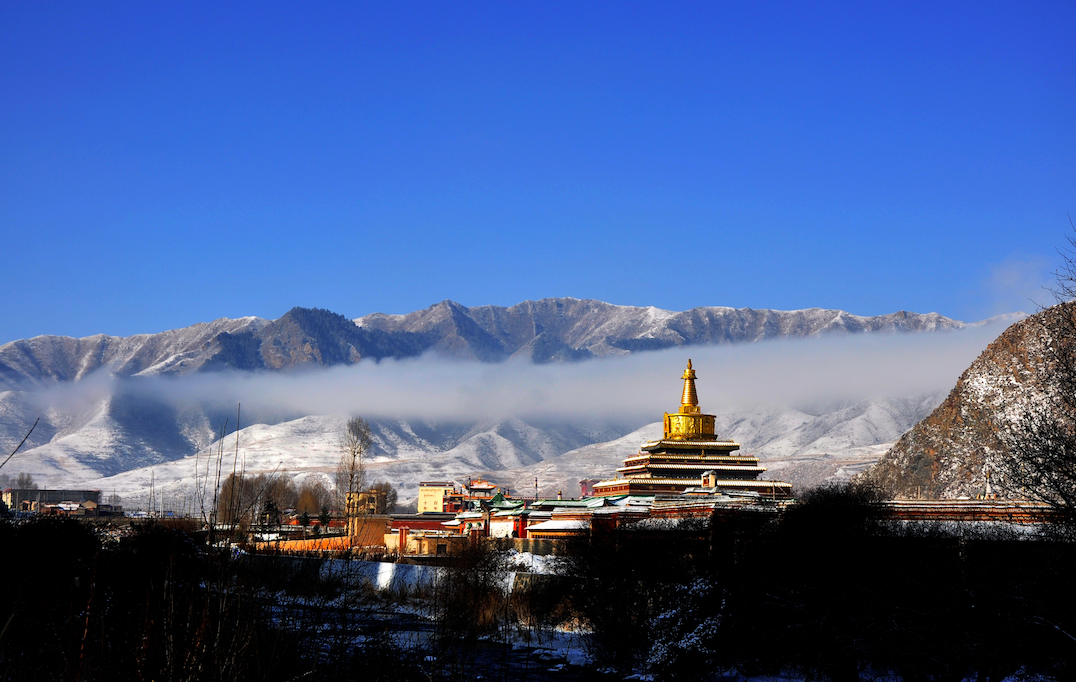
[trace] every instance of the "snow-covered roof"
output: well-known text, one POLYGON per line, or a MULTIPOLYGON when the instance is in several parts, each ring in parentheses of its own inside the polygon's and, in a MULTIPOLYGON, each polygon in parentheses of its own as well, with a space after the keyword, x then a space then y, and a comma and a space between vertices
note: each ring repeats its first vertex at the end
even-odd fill
POLYGON ((516 507, 499 511, 494 514, 494 517, 505 517, 507 518, 529 514, 529 510, 522 507, 516 507))
POLYGON ((589 522, 580 520, 551 520, 532 525, 527 529, 528 533, 534 531, 562 531, 585 530, 590 528, 589 522))

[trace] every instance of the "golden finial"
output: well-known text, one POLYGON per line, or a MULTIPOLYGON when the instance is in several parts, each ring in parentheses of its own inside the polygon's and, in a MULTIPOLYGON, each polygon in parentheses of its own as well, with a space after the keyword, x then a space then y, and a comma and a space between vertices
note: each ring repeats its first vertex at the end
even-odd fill
POLYGON ((696 374, 692 367, 692 363, 689 358, 687 368, 682 377, 684 381, 684 387, 682 397, 680 413, 682 414, 699 413, 698 399, 695 384, 696 374))

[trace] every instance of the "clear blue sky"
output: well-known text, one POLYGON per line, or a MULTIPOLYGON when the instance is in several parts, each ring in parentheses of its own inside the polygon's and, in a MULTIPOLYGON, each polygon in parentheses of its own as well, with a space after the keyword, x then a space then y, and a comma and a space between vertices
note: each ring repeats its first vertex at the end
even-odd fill
POLYGON ((471 306, 563 295, 674 309, 711 305, 781 308, 830 307, 868 315, 903 309, 973 319, 1030 305, 1023 299, 1055 265, 1076 198, 1076 3, 1038 3, 607 3, 85 3, 0 3, 0 342, 34 335, 154 332, 224 316, 278 316, 294 305, 324 307, 354 318, 372 312, 404 313, 449 298, 471 306))

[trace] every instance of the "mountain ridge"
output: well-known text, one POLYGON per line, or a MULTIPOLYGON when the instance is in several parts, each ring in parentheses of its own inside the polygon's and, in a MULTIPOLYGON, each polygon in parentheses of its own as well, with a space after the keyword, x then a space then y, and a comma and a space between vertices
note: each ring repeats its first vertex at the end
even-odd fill
POLYGON ((858 316, 844 311, 815 308, 789 311, 711 306, 679 312, 650 307, 623 306, 588 299, 548 298, 509 306, 467 306, 446 300, 420 311, 400 315, 372 314, 352 320, 333 312, 315 308, 293 308, 275 321, 256 317, 224 318, 158 333, 120 337, 101 334, 81 338, 45 335, 0 344, 0 390, 83 379, 101 369, 117 376, 177 375, 225 369, 245 371, 280 371, 302 366, 350 364, 366 359, 413 357, 428 352, 484 362, 500 362, 512 357, 525 357, 536 363, 573 361, 681 346, 741 343, 786 336, 802 337, 826 334, 935 332, 966 328, 969 324, 933 313, 920 314, 903 311, 877 316, 858 316))
POLYGON ((965 328, 968 324, 934 313, 921 314, 903 311, 877 316, 860 316, 840 310, 813 308, 789 311, 718 306, 702 306, 679 312, 650 307, 623 306, 589 299, 547 298, 506 307, 489 305, 470 308, 446 299, 423 310, 397 315, 374 313, 354 320, 358 326, 392 332, 408 331, 441 337, 434 346, 448 354, 472 358, 501 360, 522 354, 537 362, 580 359, 690 345, 750 342, 781 336, 813 336, 828 333, 897 332, 929 332, 965 328), (537 353, 528 351, 534 340, 546 336, 550 340, 537 353))
MULTIPOLYGON (((15 447, 38 415, 43 419, 16 463, 48 483, 119 476, 180 461, 209 446, 219 435, 215 427, 231 417, 209 402, 159 401, 145 378, 164 375, 170 383, 197 372, 278 372, 432 353, 489 364, 517 358, 537 363, 560 363, 676 347, 749 343, 767 339, 856 334, 938 333, 975 326, 939 315, 902 312, 870 317, 817 308, 793 311, 703 306, 680 312, 650 307, 623 306, 585 299, 553 298, 507 306, 467 307, 448 300, 406 315, 373 314, 353 320, 324 309, 294 308, 274 321, 253 317, 221 319, 167 332, 121 337, 98 335, 82 338, 41 336, 0 345, 0 443, 15 447), (50 388, 63 384, 74 388, 55 392, 50 388)), ((553 461, 566 452, 624 435, 640 424, 602 423, 588 434, 567 423, 544 424, 508 419, 492 424, 428 424, 416 419, 382 431, 387 449, 396 441, 415 456, 407 462, 381 465, 410 478, 422 470, 454 475, 467 472, 522 470, 553 461)), ((801 450, 804 442, 855 455, 865 462, 875 455, 875 444, 894 440, 906 417, 890 418, 884 410, 862 419, 850 411, 827 418, 835 423, 864 424, 864 435, 839 443, 826 436, 844 433, 816 415, 794 412, 741 415, 755 423, 729 424, 729 429, 744 429, 773 453, 788 451, 790 463, 818 474, 837 470, 832 462, 813 459, 801 450), (784 443, 766 437, 765 428, 792 440, 784 443)), ((243 408, 243 424, 271 426, 304 418, 306 413, 259 412, 243 408)))

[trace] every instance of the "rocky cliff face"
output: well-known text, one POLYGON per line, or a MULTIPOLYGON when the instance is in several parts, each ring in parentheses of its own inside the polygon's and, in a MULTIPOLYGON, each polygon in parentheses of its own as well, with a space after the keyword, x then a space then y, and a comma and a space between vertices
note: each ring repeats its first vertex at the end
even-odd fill
POLYGON ((987 472, 991 472, 993 486, 1004 485, 997 477, 1002 461, 1011 455, 999 436, 1018 419, 1023 410, 1054 388, 1050 370, 1043 358, 1044 344, 1050 343, 1047 323, 1051 316, 1061 314, 1065 306, 1055 307, 1012 325, 993 342, 960 377, 956 385, 937 409, 903 436, 881 460, 862 476, 866 481, 879 485, 891 495, 900 497, 953 498, 964 495, 973 497, 985 490, 987 472))

